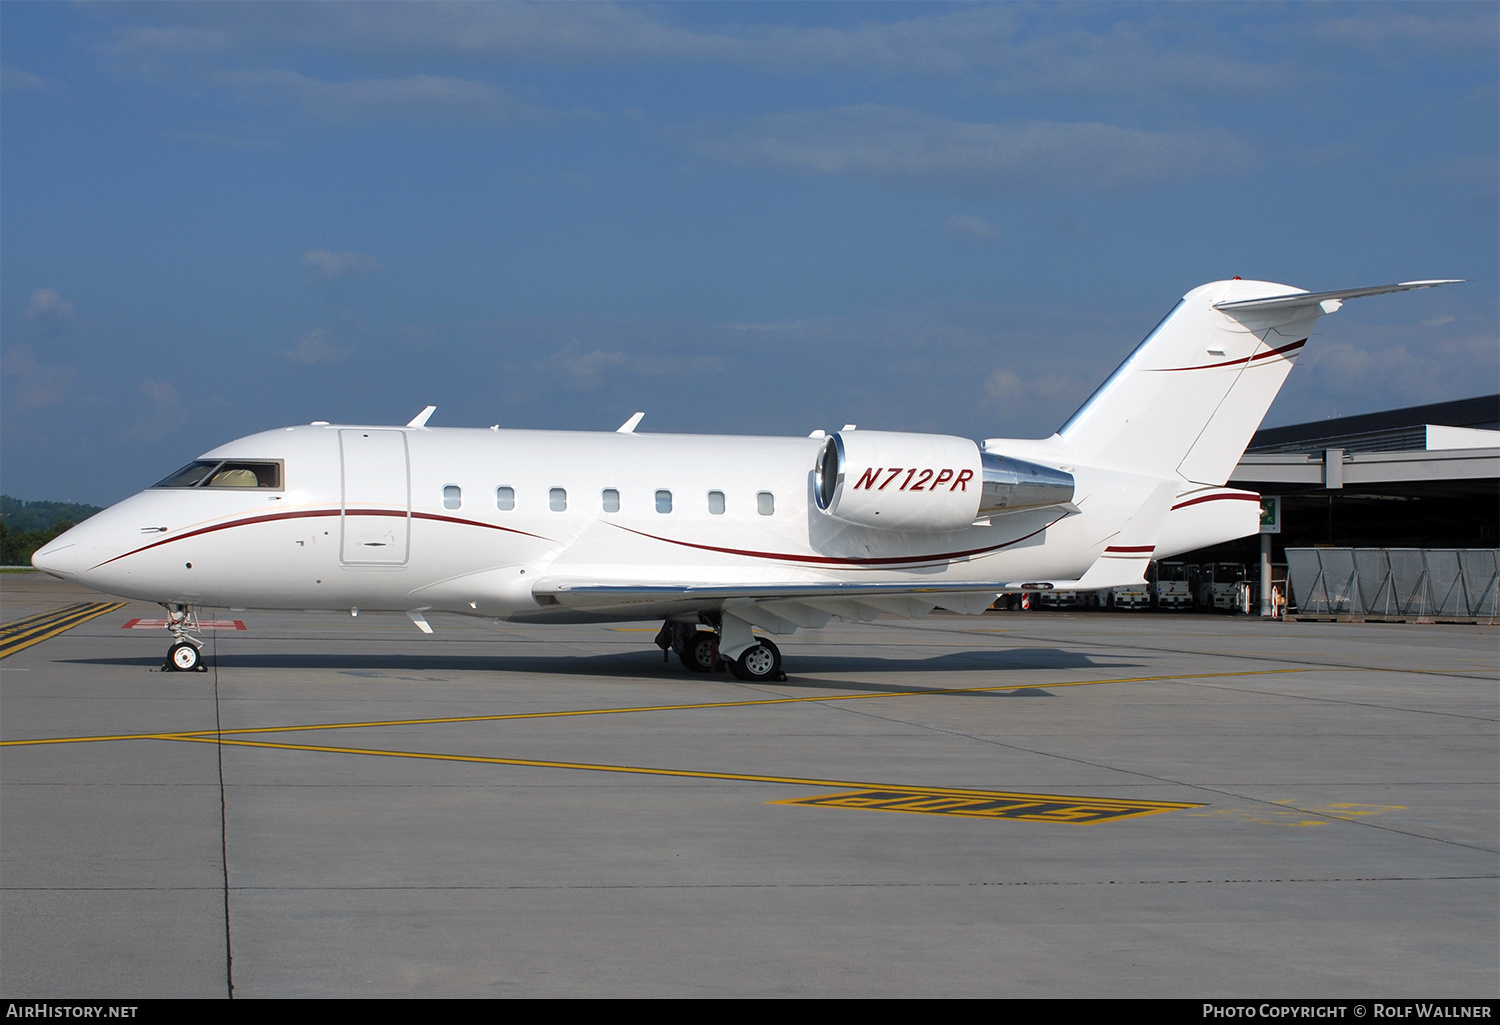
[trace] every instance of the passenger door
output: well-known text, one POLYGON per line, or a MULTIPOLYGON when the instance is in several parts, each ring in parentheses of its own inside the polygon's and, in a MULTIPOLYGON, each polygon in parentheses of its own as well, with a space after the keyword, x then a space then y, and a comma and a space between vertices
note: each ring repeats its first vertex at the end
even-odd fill
POLYGON ((342 534, 341 559, 345 564, 384 565, 404 565, 408 558, 410 523, 409 464, 405 433, 400 430, 340 430, 342 473, 342 534))

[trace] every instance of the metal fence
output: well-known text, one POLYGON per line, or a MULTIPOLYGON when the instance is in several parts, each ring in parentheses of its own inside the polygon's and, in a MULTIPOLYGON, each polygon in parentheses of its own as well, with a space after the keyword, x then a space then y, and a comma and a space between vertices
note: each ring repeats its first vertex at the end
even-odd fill
POLYGON ((1500 549, 1467 549, 1457 550, 1354 548, 1287 548, 1286 552, 1292 605, 1303 615, 1395 616, 1411 618, 1495 619, 1500 613, 1500 549))

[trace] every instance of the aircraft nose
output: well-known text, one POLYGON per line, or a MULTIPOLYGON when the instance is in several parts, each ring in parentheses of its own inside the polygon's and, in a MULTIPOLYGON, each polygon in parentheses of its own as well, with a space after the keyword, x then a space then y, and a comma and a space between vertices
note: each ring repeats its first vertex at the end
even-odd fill
POLYGON ((54 540, 36 551, 32 557, 32 565, 37 569, 59 578, 71 578, 77 576, 78 545, 71 541, 64 543, 65 535, 54 540))

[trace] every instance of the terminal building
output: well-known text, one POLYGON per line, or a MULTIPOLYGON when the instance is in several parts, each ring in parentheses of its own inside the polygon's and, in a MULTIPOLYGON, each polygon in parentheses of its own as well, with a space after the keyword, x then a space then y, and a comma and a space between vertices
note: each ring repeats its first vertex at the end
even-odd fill
MULTIPOLYGON (((1263 560, 1279 568, 1272 575, 1284 578, 1288 549, 1366 549, 1441 550, 1451 553, 1456 550, 1495 550, 1500 532, 1500 394, 1272 428, 1257 432, 1228 484, 1280 500, 1279 532, 1240 540, 1181 557, 1186 562, 1234 561, 1245 564, 1253 581, 1263 560)), ((1308 604, 1313 587, 1300 581, 1293 555, 1293 603, 1308 604)), ((1342 612, 1371 613, 1369 594, 1360 606, 1357 592, 1352 602, 1345 598, 1342 612)), ((1489 583, 1454 585, 1494 591, 1493 571, 1489 583)), ((1462 607, 1462 594, 1449 605, 1462 607)))

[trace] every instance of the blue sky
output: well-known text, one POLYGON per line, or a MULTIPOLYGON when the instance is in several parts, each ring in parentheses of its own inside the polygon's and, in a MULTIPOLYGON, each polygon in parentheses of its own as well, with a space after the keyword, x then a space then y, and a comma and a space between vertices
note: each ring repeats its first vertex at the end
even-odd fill
POLYGON ((1063 5, 807 4, 60 4, 0 3, 0 487, 17 498, 115 502, 218 443, 258 430, 314 420, 399 424, 434 402, 434 425, 612 429, 639 408, 647 431, 797 434, 844 424, 989 437, 1049 435, 1188 288, 1237 273, 1315 290, 1433 277, 1469 278, 1464 286, 1352 302, 1323 325, 1267 420, 1271 425, 1487 393, 1500 389, 1500 6, 1491 3, 1063 5))

